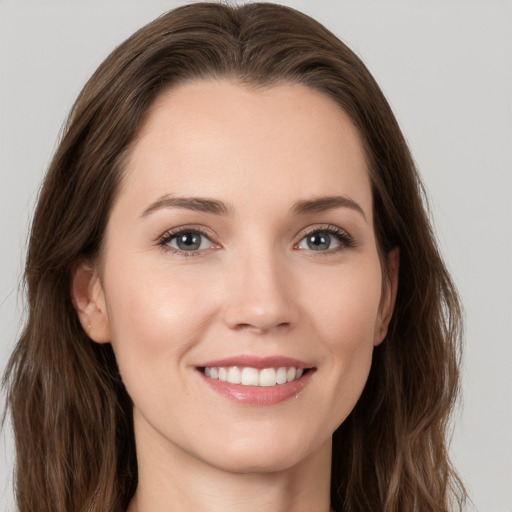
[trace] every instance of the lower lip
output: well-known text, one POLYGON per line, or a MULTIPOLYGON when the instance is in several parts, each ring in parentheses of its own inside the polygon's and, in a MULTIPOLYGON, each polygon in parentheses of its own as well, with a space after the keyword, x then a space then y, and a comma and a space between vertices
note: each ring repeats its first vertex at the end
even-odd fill
POLYGON ((275 405, 298 395, 308 383, 313 373, 313 369, 304 374, 301 378, 291 382, 268 387, 262 386, 249 386, 238 384, 234 384, 207 377, 201 371, 201 376, 210 388, 221 395, 237 403, 255 406, 275 405))

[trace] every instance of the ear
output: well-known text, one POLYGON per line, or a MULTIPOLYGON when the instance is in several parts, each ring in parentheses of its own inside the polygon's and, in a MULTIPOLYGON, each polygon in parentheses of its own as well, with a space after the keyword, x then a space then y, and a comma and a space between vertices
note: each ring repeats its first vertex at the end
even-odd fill
POLYGON ((388 327, 393 313, 398 287, 399 263, 399 249, 395 248, 388 253, 386 265, 387 269, 387 277, 385 281, 379 308, 379 313, 375 328, 374 345, 377 346, 383 341, 387 333, 388 327))
POLYGON ((74 307, 84 330, 91 339, 98 343, 105 343, 110 342, 111 337, 106 305, 105 295, 96 266, 91 265, 89 262, 79 262, 73 270, 71 278, 71 294, 74 307))

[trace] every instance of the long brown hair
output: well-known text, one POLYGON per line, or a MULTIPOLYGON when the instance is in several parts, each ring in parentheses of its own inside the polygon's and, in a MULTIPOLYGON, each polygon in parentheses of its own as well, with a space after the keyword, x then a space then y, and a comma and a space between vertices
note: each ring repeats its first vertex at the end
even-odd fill
POLYGON ((382 256, 397 246, 400 250, 399 288, 394 315, 385 342, 376 348, 368 382, 354 410, 334 434, 331 491, 332 506, 339 511, 444 512, 463 505, 464 490, 450 464, 445 441, 449 416, 457 394, 461 331, 461 313, 457 295, 437 248, 424 206, 424 192, 409 151, 392 112, 379 87, 358 57, 322 25, 291 8, 270 4, 250 4, 238 7, 207 3, 179 7, 139 30, 105 60, 83 89, 73 107, 61 141, 46 176, 33 221, 25 272, 29 312, 28 320, 3 377, 16 439, 16 495, 20 512, 125 511, 138 483, 131 402, 121 381, 111 346, 92 343, 81 327, 70 298, 70 273, 78 260, 98 257, 110 209, 115 199, 124 164, 150 105, 161 92, 187 80, 222 76, 252 87, 269 86, 280 81, 304 84, 334 99, 357 127, 365 146, 373 193, 376 236, 382 256))

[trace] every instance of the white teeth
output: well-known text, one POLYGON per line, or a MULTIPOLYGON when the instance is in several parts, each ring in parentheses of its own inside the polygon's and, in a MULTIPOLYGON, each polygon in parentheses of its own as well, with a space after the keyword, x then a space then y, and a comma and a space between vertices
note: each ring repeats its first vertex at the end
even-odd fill
POLYGON ((253 368, 247 367, 243 369, 241 375, 241 383, 244 385, 250 385, 257 386, 259 382, 259 371, 253 368))
POLYGON ((204 373, 207 377, 234 384, 240 384, 250 386, 254 386, 269 387, 294 381, 300 378, 305 371, 301 368, 290 367, 268 368, 260 370, 250 367, 246 367, 242 368, 234 366, 232 367, 208 367, 204 368, 204 373))
POLYGON ((287 382, 290 382, 294 380, 296 376, 296 369, 293 367, 292 367, 288 369, 287 374, 287 382))
POLYGON ((241 374, 240 370, 236 367, 232 367, 228 369, 227 376, 227 381, 234 384, 240 384, 241 382, 241 374))
POLYGON ((276 375, 276 380, 277 384, 281 384, 286 383, 287 379, 287 370, 285 367, 281 367, 277 370, 276 375))
POLYGON ((259 386, 275 386, 276 384, 276 370, 273 368, 268 368, 260 371, 259 380, 259 386))

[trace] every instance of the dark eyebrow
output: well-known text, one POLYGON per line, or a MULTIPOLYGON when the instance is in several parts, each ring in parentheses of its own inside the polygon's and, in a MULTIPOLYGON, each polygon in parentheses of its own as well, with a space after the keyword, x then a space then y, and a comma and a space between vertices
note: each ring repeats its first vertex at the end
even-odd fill
POLYGON ((296 214, 305 214, 323 212, 342 207, 353 209, 359 213, 364 219, 367 222, 366 216, 362 208, 358 203, 351 199, 343 196, 329 196, 327 197, 321 197, 308 200, 302 200, 295 203, 292 209, 296 214))
POLYGON ((232 209, 227 207, 223 202, 216 200, 206 198, 188 197, 174 197, 166 194, 149 205, 142 213, 141 217, 145 217, 156 210, 168 208, 181 208, 195 211, 220 215, 227 215, 232 209))

